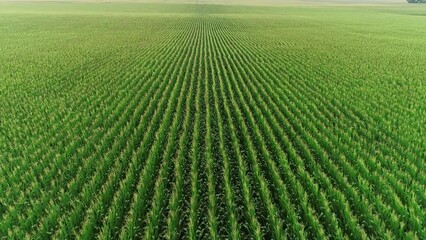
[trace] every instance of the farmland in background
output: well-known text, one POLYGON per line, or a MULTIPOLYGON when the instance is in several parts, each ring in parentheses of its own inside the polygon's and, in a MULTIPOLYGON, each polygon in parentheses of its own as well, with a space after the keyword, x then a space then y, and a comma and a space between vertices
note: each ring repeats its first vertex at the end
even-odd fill
POLYGON ((111 3, 21 3, 1 2, 0 7, 0 239, 159 239, 326 239, 426 239, 426 9, 422 6, 237 6, 173 4, 111 3))

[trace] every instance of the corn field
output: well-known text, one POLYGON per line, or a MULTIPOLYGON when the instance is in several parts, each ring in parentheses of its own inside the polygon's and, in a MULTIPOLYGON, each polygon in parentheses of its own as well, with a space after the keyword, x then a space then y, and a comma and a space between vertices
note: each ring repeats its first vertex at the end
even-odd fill
POLYGON ((425 8, 359 7, 259 7, 204 5, 167 5, 124 3, 99 4, 21 3, 0 3, 0 239, 426 239, 426 56, 426 29, 419 14, 425 8))

